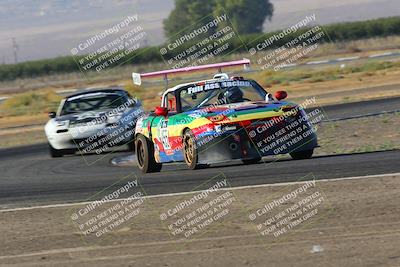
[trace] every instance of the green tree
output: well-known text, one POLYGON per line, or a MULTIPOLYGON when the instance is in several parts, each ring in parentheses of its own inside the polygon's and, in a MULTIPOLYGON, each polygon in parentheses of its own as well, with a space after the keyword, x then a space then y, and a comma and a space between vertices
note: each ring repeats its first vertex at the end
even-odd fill
POLYGON ((213 10, 215 6, 215 0, 175 0, 175 8, 170 14, 168 18, 164 20, 164 30, 167 36, 171 37, 183 31, 186 32, 190 32, 196 26, 195 23, 200 20, 207 16, 212 17, 213 10))
MULTIPOLYGON (((168 18, 164 20, 164 29, 167 36, 171 37, 180 32, 188 32, 197 26, 199 26, 198 21, 208 16, 211 18, 227 14, 231 22, 237 31, 242 34, 259 33, 263 31, 263 24, 266 18, 271 19, 273 12, 273 6, 269 0, 175 0, 175 8, 170 14, 168 18)), ((221 24, 221 26, 229 25, 229 23, 221 24)))
POLYGON ((216 7, 214 11, 214 17, 219 16, 225 14, 227 14, 232 24, 235 28, 240 34, 246 34, 259 33, 263 31, 263 26, 265 19, 271 19, 273 14, 273 6, 269 0, 216 0, 216 7))

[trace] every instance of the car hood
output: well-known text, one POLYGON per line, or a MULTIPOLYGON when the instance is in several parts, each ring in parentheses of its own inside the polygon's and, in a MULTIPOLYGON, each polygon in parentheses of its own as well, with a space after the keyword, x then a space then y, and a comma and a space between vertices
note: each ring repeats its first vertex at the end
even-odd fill
POLYGON ((70 124, 85 123, 87 123, 91 121, 100 119, 104 120, 107 118, 106 113, 106 111, 89 111, 89 112, 70 114, 61 116, 56 119, 56 121, 69 121, 70 124))
POLYGON ((282 101, 277 101, 269 102, 259 101, 257 102, 247 102, 214 106, 210 106, 194 111, 188 112, 188 115, 193 117, 200 118, 209 118, 215 116, 223 115, 224 116, 231 121, 251 120, 263 118, 273 117, 282 115, 288 109, 296 107, 296 104, 290 102, 282 101))

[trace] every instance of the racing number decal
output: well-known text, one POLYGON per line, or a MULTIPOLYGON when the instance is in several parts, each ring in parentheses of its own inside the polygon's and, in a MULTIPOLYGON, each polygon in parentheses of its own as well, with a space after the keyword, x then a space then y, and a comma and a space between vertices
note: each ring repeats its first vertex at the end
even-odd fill
POLYGON ((168 120, 161 119, 160 126, 159 130, 160 138, 164 148, 164 150, 169 149, 167 150, 171 149, 169 142, 168 127, 168 120))

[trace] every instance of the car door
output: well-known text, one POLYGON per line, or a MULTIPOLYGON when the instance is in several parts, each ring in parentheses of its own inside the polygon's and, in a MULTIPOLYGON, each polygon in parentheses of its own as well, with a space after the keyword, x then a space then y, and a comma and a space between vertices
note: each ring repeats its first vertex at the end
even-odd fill
POLYGON ((179 147, 181 143, 179 139, 179 133, 177 136, 174 117, 175 117, 177 113, 176 104, 176 98, 173 92, 167 94, 164 98, 164 105, 168 110, 168 115, 164 117, 162 116, 154 120, 156 128, 156 132, 154 136, 154 142, 161 158, 162 162, 178 161, 183 157, 179 156, 180 151, 179 147))

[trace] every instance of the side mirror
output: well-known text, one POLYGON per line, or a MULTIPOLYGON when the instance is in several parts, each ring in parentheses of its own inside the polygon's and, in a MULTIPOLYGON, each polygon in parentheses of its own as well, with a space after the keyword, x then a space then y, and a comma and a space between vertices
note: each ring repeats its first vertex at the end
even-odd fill
POLYGON ((156 107, 154 113, 158 116, 162 116, 166 117, 168 114, 168 109, 164 107, 156 107))
POLYGON ((279 101, 286 98, 287 96, 287 92, 285 91, 277 91, 275 94, 275 98, 279 101))
POLYGON ((50 117, 51 119, 56 117, 56 112, 49 112, 48 115, 49 119, 50 117))

